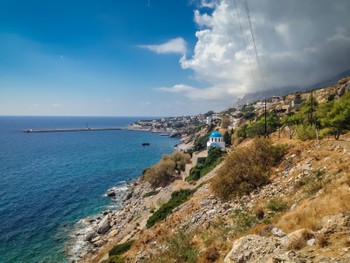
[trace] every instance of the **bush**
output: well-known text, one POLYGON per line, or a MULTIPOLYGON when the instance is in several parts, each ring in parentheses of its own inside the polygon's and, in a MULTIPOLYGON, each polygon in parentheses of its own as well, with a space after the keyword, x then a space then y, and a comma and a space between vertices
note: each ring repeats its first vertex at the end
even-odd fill
POLYGON ((164 219, 171 213, 174 208, 186 202, 190 197, 196 190, 184 189, 179 190, 181 191, 176 191, 172 193, 171 198, 168 202, 163 205, 155 212, 152 215, 147 221, 147 225, 146 223, 147 228, 149 228, 153 226, 156 222, 164 219))
POLYGON ((143 172, 146 180, 154 187, 165 186, 174 180, 175 174, 185 170, 185 165, 190 162, 191 158, 189 154, 180 152, 174 152, 171 156, 167 155, 163 155, 161 159, 157 164, 150 167, 143 172))
POLYGON ((196 181, 207 174, 208 173, 214 168, 222 161, 221 156, 222 158, 222 152, 219 148, 211 147, 208 152, 208 156, 204 162, 205 163, 198 163, 190 170, 190 174, 185 180, 189 182, 194 181, 196 181))
POLYGON ((169 158, 175 162, 175 168, 180 174, 180 172, 185 170, 186 163, 187 164, 191 162, 191 157, 188 153, 184 153, 179 151, 175 151, 169 158))
POLYGON ((298 138, 303 141, 314 139, 316 139, 316 126, 307 124, 299 124, 301 125, 297 125, 295 131, 298 138))
POLYGON ((153 255, 150 262, 166 263, 173 262, 181 262, 194 263, 198 261, 199 251, 193 247, 192 240, 192 236, 190 233, 186 233, 182 231, 178 231, 172 238, 169 238, 165 245, 166 248, 153 255))
POLYGON ((205 149, 207 147, 207 143, 209 139, 209 137, 211 133, 209 131, 206 135, 197 137, 195 140, 194 145, 193 147, 195 151, 199 151, 205 149))
POLYGON ((288 209, 288 203, 280 199, 276 198, 273 199, 271 199, 267 204, 267 208, 270 210, 274 212, 280 212, 284 211, 288 209))
POLYGON ((281 160, 286 151, 286 146, 273 146, 271 140, 262 138, 256 138, 250 146, 238 149, 228 156, 224 165, 220 169, 216 177, 211 181, 211 186, 215 194, 220 198, 224 200, 228 200, 233 198, 236 196, 241 196, 249 193, 255 189, 269 183, 268 174, 271 168, 281 160))
POLYGON ((109 254, 110 258, 112 256, 116 256, 120 255, 129 250, 134 242, 134 240, 131 240, 124 243, 116 245, 115 247, 110 250, 109 254))
POLYGON ((252 227, 257 221, 257 220, 256 216, 253 215, 244 210, 239 209, 235 209, 232 215, 233 223, 233 229, 236 233, 240 233, 244 232, 252 227))

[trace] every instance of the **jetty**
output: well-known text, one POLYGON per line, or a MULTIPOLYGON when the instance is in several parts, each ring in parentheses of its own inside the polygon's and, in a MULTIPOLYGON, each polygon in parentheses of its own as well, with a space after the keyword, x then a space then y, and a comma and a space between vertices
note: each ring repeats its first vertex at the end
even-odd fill
POLYGON ((94 131, 100 131, 119 130, 129 130, 128 128, 114 127, 107 127, 95 128, 90 127, 86 128, 67 128, 49 129, 27 129, 23 130, 23 132, 28 133, 37 133, 54 132, 75 132, 94 131))

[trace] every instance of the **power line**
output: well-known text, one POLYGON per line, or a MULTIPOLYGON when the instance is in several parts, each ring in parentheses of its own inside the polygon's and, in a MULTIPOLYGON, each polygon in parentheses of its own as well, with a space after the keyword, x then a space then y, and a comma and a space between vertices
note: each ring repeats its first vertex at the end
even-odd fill
POLYGON ((253 84, 255 81, 255 79, 253 70, 252 65, 249 54, 248 53, 248 48, 246 38, 245 38, 243 29, 237 5, 236 0, 234 0, 234 3, 236 12, 238 19, 239 24, 241 33, 243 40, 245 48, 246 57, 247 57, 250 70, 252 77, 253 84))
POLYGON ((246 0, 243 0, 244 4, 248 19, 250 29, 253 43, 256 57, 261 80, 263 85, 263 88, 266 88, 266 85, 265 80, 262 73, 261 65, 260 60, 257 49, 254 33, 251 21, 251 18, 249 8, 247 3, 246 0))

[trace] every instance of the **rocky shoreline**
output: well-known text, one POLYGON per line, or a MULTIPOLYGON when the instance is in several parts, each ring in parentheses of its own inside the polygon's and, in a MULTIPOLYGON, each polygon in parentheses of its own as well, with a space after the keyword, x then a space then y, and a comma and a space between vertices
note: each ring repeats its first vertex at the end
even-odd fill
POLYGON ((100 259, 102 252, 105 256, 115 243, 127 241, 135 236, 140 230, 144 229, 147 220, 153 210, 158 208, 163 202, 169 199, 173 190, 171 185, 169 189, 163 188, 157 196, 144 197, 145 194, 153 191, 150 185, 141 176, 130 184, 122 186, 118 185, 106 191, 106 196, 111 198, 118 203, 120 203, 120 209, 102 211, 100 214, 81 219, 77 224, 71 236, 71 241, 68 245, 67 254, 70 262, 99 262, 92 259, 96 257, 100 259))
POLYGON ((68 245, 67 252, 68 257, 71 262, 79 262, 89 253, 96 251, 97 248, 102 246, 106 241, 102 236, 112 227, 111 222, 111 218, 117 215, 117 213, 121 210, 126 199, 128 195, 127 193, 130 185, 129 185, 124 181, 118 183, 113 187, 107 190, 105 196, 110 198, 117 204, 116 209, 102 211, 100 214, 91 216, 80 220, 76 223, 75 228, 71 236, 71 240, 68 245))

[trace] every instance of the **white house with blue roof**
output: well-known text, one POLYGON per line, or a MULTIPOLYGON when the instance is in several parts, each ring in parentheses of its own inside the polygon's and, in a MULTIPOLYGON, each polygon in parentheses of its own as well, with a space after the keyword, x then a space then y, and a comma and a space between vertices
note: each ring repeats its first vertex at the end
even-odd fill
POLYGON ((222 149, 220 150, 225 150, 225 143, 223 139, 223 137, 218 131, 214 131, 214 132, 210 134, 209 139, 209 141, 207 143, 207 147, 208 151, 211 147, 216 147, 222 149))

